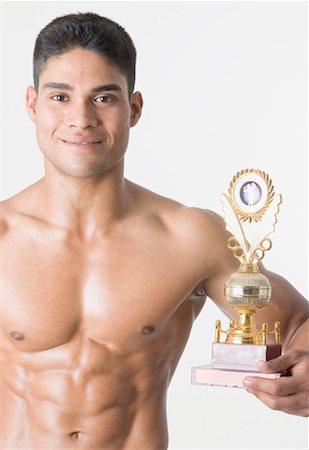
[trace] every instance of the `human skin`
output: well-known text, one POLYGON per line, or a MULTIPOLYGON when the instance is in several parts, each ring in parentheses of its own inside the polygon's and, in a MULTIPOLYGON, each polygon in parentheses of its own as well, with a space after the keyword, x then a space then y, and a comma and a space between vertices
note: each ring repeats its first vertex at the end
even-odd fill
MULTIPOLYGON (((128 142, 130 128, 138 122, 142 109, 142 96, 137 92, 129 97, 125 78, 114 65, 93 52, 76 49, 68 53, 50 59, 40 78, 38 94, 29 86, 27 93, 27 108, 36 128, 38 142, 45 159, 45 176, 27 189, 2 203, 2 242, 4 255, 1 318, 1 419, 0 440, 2 449, 15 448, 162 450, 167 447, 168 438, 165 409, 167 388, 187 340, 193 323, 204 303, 206 293, 228 315, 235 318, 235 314, 226 304, 222 287, 230 274, 238 270, 238 262, 226 248, 227 233, 222 219, 212 212, 184 206, 136 185, 123 177, 124 157, 128 142)), ((273 297, 269 306, 259 313, 258 324, 280 320, 286 354, 290 358, 288 366, 297 368, 291 378, 293 395, 280 394, 281 381, 263 386, 256 380, 255 389, 262 389, 261 400, 267 403, 266 395, 279 396, 297 398, 297 405, 285 407, 288 412, 306 416, 306 394, 304 390, 308 353, 288 349, 305 347, 305 321, 308 312, 306 300, 285 280, 261 267, 273 286, 273 297)))

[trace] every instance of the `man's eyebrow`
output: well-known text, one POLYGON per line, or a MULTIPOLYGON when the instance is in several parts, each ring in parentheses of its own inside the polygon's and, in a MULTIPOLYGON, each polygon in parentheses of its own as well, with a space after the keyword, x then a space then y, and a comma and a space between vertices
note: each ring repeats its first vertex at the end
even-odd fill
MULTIPOLYGON (((69 85, 68 83, 60 82, 48 82, 43 85, 43 88, 48 89, 57 89, 73 91, 74 90, 73 86, 69 85)), ((122 89, 120 85, 116 84, 108 84, 104 85, 99 85, 91 89, 92 92, 97 93, 105 91, 121 91, 122 89)))
POLYGON ((108 84, 106 85, 102 85, 96 86, 96 87, 92 89, 92 92, 96 93, 104 91, 120 91, 122 90, 121 86, 120 86, 116 84, 108 84))
POLYGON ((73 87, 67 83, 59 82, 48 82, 43 85, 43 88, 58 89, 64 90, 68 90, 72 91, 73 89, 73 87))

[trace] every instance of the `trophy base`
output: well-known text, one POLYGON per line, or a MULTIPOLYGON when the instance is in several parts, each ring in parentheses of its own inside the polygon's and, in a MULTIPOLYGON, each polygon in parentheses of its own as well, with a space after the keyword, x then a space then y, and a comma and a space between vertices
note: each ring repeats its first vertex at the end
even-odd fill
POLYGON ((261 344, 242 344, 220 343, 212 343, 212 367, 216 369, 236 370, 245 371, 251 371, 260 373, 256 366, 257 362, 261 360, 268 361, 281 355, 282 346, 278 344, 263 345, 261 344))
POLYGON ((202 365, 204 366, 193 367, 191 375, 191 383, 195 384, 228 387, 233 387, 244 388, 243 381, 247 376, 251 376, 271 379, 275 379, 280 377, 280 373, 270 373, 255 372, 247 370, 232 370, 218 369, 213 367, 213 365, 202 365))

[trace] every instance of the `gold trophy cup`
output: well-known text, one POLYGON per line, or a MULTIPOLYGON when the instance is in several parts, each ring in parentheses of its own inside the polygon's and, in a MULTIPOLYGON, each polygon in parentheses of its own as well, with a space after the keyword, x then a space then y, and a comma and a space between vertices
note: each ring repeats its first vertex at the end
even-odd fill
POLYGON ((239 172, 234 176, 229 186, 228 195, 222 193, 222 201, 226 228, 231 234, 227 242, 228 247, 240 262, 240 266, 238 272, 232 274, 225 284, 224 291, 228 304, 238 312, 238 319, 236 324, 232 319, 227 330, 222 329, 220 320, 216 320, 215 333, 215 340, 212 346, 212 364, 192 368, 192 383, 239 387, 243 386, 243 379, 249 375, 277 378, 281 374, 265 374, 258 371, 256 364, 259 360, 269 360, 281 355, 280 334, 280 323, 276 321, 271 331, 265 322, 259 330, 255 324, 255 313, 267 306, 271 298, 271 287, 269 281, 259 270, 258 262, 262 260, 266 252, 273 246, 269 236, 274 230, 282 198, 281 194, 275 195, 272 181, 266 173, 260 170, 252 169, 246 169, 239 172), (244 227, 245 222, 248 227, 252 228, 252 223, 258 224, 250 246, 245 236, 244 227), (273 343, 267 342, 273 334, 273 343), (221 341, 223 334, 226 342, 221 341))

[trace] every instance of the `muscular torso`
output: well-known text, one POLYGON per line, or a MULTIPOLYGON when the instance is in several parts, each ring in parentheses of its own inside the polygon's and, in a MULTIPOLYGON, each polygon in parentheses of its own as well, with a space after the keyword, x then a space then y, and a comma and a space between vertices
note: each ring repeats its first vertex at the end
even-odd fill
POLYGON ((78 236, 29 215, 14 213, 9 216, 3 240, 4 270, 1 310, 1 440, 2 448, 72 448, 105 450, 124 449, 163 450, 167 445, 165 409, 166 390, 188 337, 194 319, 202 307, 205 298, 192 293, 201 279, 202 272, 196 269, 197 263, 184 234, 174 234, 170 211, 181 207, 168 206, 165 213, 164 201, 155 199, 154 211, 141 214, 134 213, 122 220, 105 235, 98 235, 86 243, 79 240, 78 236), (159 203, 163 214, 155 213, 159 203))

